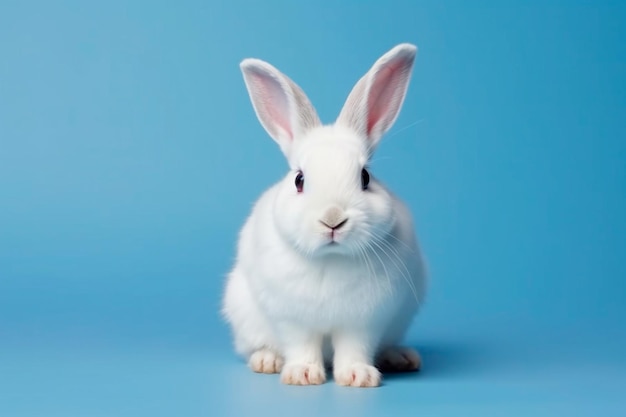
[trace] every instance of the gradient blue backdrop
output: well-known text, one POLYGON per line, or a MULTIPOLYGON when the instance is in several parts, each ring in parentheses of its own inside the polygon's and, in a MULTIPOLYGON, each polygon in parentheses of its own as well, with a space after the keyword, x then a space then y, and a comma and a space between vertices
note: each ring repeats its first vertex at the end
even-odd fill
POLYGON ((416 415, 624 416, 626 409, 626 1, 435 1, 395 0, 326 2, 294 1, 3 1, 0 6, 0 416, 83 416, 348 415, 416 415), (257 195, 281 176, 286 166, 279 151, 255 119, 237 63, 249 55, 270 61, 304 87, 325 122, 332 122, 353 84, 381 54, 399 42, 414 42, 420 49, 404 110, 375 157, 374 171, 411 205, 433 277, 428 303, 407 340, 422 351, 426 365, 419 375, 390 377, 379 390, 342 389, 331 383, 313 388, 283 387, 276 376, 254 375, 232 353, 228 332, 217 314, 223 278, 231 263, 237 232, 257 195))

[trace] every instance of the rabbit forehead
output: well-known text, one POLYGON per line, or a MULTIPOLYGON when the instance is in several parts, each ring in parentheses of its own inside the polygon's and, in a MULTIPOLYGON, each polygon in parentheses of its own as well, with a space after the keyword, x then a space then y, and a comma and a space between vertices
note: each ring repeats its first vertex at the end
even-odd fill
POLYGON ((313 169, 318 168, 324 171, 338 170, 337 174, 345 169, 350 170, 357 166, 362 167, 368 162, 368 150, 365 141, 352 131, 338 126, 323 126, 313 130, 299 140, 295 141, 294 151, 290 163, 293 170, 309 168, 313 169))

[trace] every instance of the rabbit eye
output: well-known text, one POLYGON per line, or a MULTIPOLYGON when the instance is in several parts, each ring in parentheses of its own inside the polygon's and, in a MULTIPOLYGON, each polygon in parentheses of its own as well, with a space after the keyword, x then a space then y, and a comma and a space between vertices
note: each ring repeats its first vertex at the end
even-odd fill
POLYGON ((304 179, 303 173, 300 171, 299 170, 295 178, 295 185, 298 193, 300 193, 303 191, 304 179))
POLYGON ((361 173, 362 187, 363 190, 367 190, 370 180, 370 176, 368 172, 365 168, 363 168, 361 173))

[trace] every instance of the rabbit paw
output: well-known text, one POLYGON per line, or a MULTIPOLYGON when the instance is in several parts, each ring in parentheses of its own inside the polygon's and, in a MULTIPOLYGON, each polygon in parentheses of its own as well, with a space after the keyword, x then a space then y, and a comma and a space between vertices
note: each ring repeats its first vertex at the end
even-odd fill
POLYGON ((281 382, 285 384, 294 385, 317 385, 322 384, 326 381, 326 377, 324 368, 321 364, 313 363, 288 363, 283 368, 281 375, 281 382))
POLYGON ((386 349, 379 354, 377 358, 377 366, 384 372, 405 372, 418 371, 421 366, 421 358, 417 351, 410 348, 398 347, 392 347, 386 349))
POLYGON ((279 373, 283 366, 284 361, 282 357, 272 350, 268 349, 261 349, 256 351, 250 356, 249 363, 250 368, 255 372, 269 374, 279 373))
POLYGON ((336 383, 343 386, 360 387, 376 387, 380 385, 381 381, 381 373, 373 366, 363 363, 355 363, 335 370, 334 375, 336 383))

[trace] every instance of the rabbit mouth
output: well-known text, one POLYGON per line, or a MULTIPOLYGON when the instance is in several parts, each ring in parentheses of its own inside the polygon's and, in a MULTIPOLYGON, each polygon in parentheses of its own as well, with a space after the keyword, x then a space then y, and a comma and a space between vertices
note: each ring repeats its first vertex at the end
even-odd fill
POLYGON ((325 241, 321 246, 329 247, 340 246, 341 241, 345 240, 345 233, 341 233, 334 228, 329 231, 322 233, 325 241))
POLYGON ((332 248, 340 246, 340 242, 336 241, 334 237, 328 236, 328 240, 320 245, 320 247, 325 248, 332 248))
POLYGON ((344 242, 345 238, 344 233, 340 234, 336 232, 331 232, 327 234, 327 238, 328 240, 325 246, 334 247, 341 246, 345 246, 344 242))
POLYGON ((341 252, 347 249, 346 245, 341 242, 338 241, 334 238, 329 237, 329 240, 328 240, 319 247, 320 252, 325 253, 323 252, 330 253, 328 252, 335 253, 341 252))

